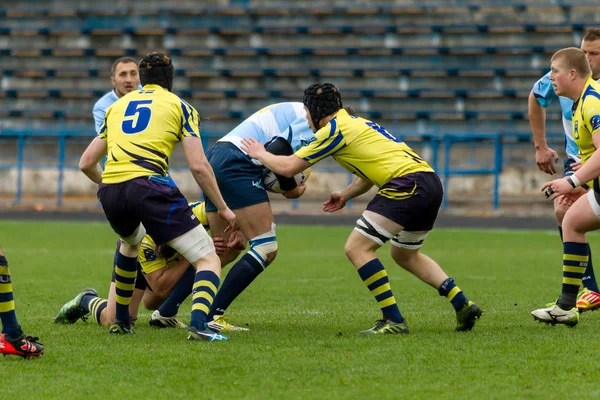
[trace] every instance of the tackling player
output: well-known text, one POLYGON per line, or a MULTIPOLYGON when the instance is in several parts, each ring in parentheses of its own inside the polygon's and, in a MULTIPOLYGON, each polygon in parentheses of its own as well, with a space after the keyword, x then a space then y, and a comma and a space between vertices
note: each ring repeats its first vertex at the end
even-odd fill
POLYGON ((573 203, 566 212, 563 221, 563 257, 562 266, 563 274, 561 294, 555 305, 532 311, 533 318, 544 323, 574 326, 579 322, 579 313, 576 306, 578 290, 588 266, 590 252, 586 233, 600 228, 600 155, 597 150, 600 146, 600 104, 600 84, 593 79, 590 65, 584 52, 576 48, 566 48, 555 53, 551 60, 551 80, 557 95, 569 98, 574 101, 573 112, 572 134, 578 146, 583 166, 570 176, 546 183, 542 189, 551 201, 560 196, 568 196, 573 203), (592 189, 584 196, 574 192, 584 185, 588 186, 592 189))
POLYGON ((358 271, 361 278, 379 304, 383 317, 374 327, 361 332, 367 334, 397 334, 408 333, 408 327, 396 303, 385 268, 374 252, 391 239, 391 256, 398 264, 426 283, 437 289, 440 295, 447 297, 456 311, 457 331, 471 330, 482 312, 478 306, 467 299, 452 278, 448 277, 435 261, 420 253, 420 248, 435 222, 443 195, 441 182, 431 167, 406 145, 374 122, 349 114, 343 107, 339 90, 332 83, 313 84, 305 90, 303 101, 309 123, 317 139, 288 156, 278 156, 268 153, 262 144, 253 138, 242 140, 242 149, 274 172, 290 177, 308 168, 315 163, 331 155, 344 168, 356 175, 354 182, 342 191, 333 192, 324 205, 324 211, 333 212, 342 209, 349 200, 367 192, 374 184, 380 189, 369 204, 350 235, 345 246, 346 255, 358 271))
MULTIPOLYGON (((192 291, 192 286, 194 282, 194 269, 185 258, 167 246, 156 246, 152 238, 148 234, 143 238, 138 257, 138 270, 142 272, 141 279, 148 283, 142 298, 131 297, 130 312, 134 320, 133 310, 137 311, 141 300, 147 310, 155 310, 150 317, 150 325, 158 327, 177 327, 186 328, 187 326, 176 319, 179 307, 192 291)), ((115 304, 110 307, 106 307, 109 302, 115 303, 114 282, 113 278, 109 300, 98 297, 96 289, 87 288, 80 292, 77 296, 62 307, 54 320, 55 323, 72 324, 81 318, 85 321, 89 313, 99 325, 110 326, 115 317, 115 304)), ((216 252, 220 257, 230 247, 235 255, 245 248, 246 242, 240 232, 236 231, 230 236, 232 241, 226 244, 222 238, 215 237, 214 241, 216 252)), ((204 202, 189 203, 194 213, 205 229, 209 229, 204 202)), ((221 258, 222 266, 226 265, 225 261, 221 258)), ((139 272, 137 280, 141 278, 139 272)))
MULTIPOLYGON (((216 143, 207 153, 207 157, 215 173, 217 182, 225 200, 236 215, 239 227, 244 236, 249 239, 250 249, 231 268, 226 277, 214 300, 209 318, 209 326, 215 330, 237 330, 241 328, 228 323, 224 316, 226 310, 245 288, 274 261, 278 250, 274 219, 267 193, 262 183, 264 169, 261 163, 251 159, 240 147, 243 138, 254 138, 265 143, 271 153, 289 155, 302 146, 315 139, 306 119, 302 103, 289 102, 274 104, 264 108, 253 114, 216 143)), ((206 199, 206 208, 212 235, 229 239, 224 224, 218 217, 215 206, 211 199, 206 199)), ((305 185, 296 185, 295 179, 278 176, 281 188, 288 191, 282 194, 288 198, 299 198, 305 191, 305 185)))
POLYGON ((132 92, 113 104, 107 111, 99 136, 88 146, 80 162, 80 168, 91 180, 99 184, 98 196, 111 227, 122 239, 116 259, 116 317, 108 332, 120 334, 132 332, 129 307, 137 273, 137 257, 142 240, 147 232, 160 245, 167 244, 188 260, 196 268, 191 319, 188 335, 188 340, 227 340, 225 336, 215 333, 206 326, 207 317, 220 280, 220 263, 211 240, 195 216, 187 201, 167 174, 169 159, 176 144, 181 141, 191 172, 201 189, 214 203, 229 229, 234 230, 236 226, 236 217, 224 201, 217 186, 212 169, 205 158, 199 133, 199 119, 197 111, 187 103, 171 92, 173 77, 173 66, 169 57, 159 53, 151 53, 141 61, 139 67, 142 90, 132 92), (109 154, 104 173, 98 166, 99 159, 109 154))
POLYGON ((15 309, 11 276, 7 260, 0 248, 0 319, 2 326, 2 331, 0 335, 0 354, 7 355, 17 355, 25 358, 36 357, 44 354, 44 346, 38 342, 38 338, 25 335, 22 330, 17 320, 15 309))
MULTIPOLYGON (((559 159, 556 152, 548 146, 546 139, 545 123, 546 117, 545 110, 557 96, 562 110, 562 119, 565 136, 565 150, 567 157, 564 161, 564 168, 563 177, 571 176, 581 164, 577 145, 572 133, 572 111, 573 101, 566 97, 558 97, 555 92, 548 72, 547 74, 535 83, 529 97, 528 105, 529 117, 536 150, 536 162, 540 170, 552 175, 556 172, 553 162, 559 159)), ((590 250, 590 257, 587 269, 582 280, 582 287, 578 294, 577 307, 580 312, 588 311, 600 307, 600 291, 595 277, 590 250)), ((592 78, 596 80, 600 79, 600 28, 590 28, 582 38, 581 49, 585 53, 592 72, 592 78)), ((554 200, 554 210, 560 236, 562 241, 563 237, 562 226, 562 220, 572 201, 564 196, 560 196, 554 200)), ((579 188, 575 193, 571 194, 570 198, 577 194, 584 195, 585 189, 579 188)))

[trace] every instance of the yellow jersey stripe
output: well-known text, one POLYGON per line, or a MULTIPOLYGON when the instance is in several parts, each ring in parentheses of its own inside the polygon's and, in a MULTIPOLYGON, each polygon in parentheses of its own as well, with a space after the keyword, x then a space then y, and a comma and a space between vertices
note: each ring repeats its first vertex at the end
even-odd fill
POLYGON ((370 277, 366 280, 364 282, 365 285, 368 286, 374 282, 386 276, 387 276, 387 274, 385 270, 382 270, 378 272, 370 277))
POLYGON ((194 283, 193 287, 193 291, 194 290, 201 286, 206 286, 210 289, 216 294, 217 293, 217 289, 213 283, 207 280, 201 280, 199 281, 194 283))
POLYGON ((4 266, 0 266, 0 275, 10 275, 10 272, 9 267, 4 266))

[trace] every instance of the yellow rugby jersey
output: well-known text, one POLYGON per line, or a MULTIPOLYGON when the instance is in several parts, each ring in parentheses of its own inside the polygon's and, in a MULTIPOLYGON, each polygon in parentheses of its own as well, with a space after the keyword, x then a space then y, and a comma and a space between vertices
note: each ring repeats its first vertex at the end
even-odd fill
MULTIPOLYGON (((150 235, 145 235, 141 243, 140 249, 138 253, 138 261, 140 264, 144 274, 149 274, 164 267, 171 268, 182 258, 181 255, 170 248, 164 254, 159 257, 156 253, 156 246, 154 241, 150 235)), ((201 224, 208 230, 209 228, 204 202, 190 202, 189 205, 201 224)))
POLYGON ((101 181, 106 184, 120 183, 140 177, 155 175, 165 176, 168 170, 169 158, 177 143, 185 137, 200 137, 198 113, 194 108, 174 94, 153 83, 124 96, 107 109, 104 122, 97 137, 107 142, 107 160, 101 181))
POLYGON ((432 168, 414 152, 410 147, 393 136, 384 128, 371 121, 358 117, 352 117, 342 108, 327 125, 319 130, 315 135, 316 140, 296 151, 295 155, 313 164, 328 156, 332 156, 342 167, 356 175, 371 182, 380 188, 394 178, 417 172, 434 172, 432 168))
MULTIPOLYGON (((573 104, 573 113, 572 128, 573 136, 579 148, 582 163, 585 164, 596 150, 593 141, 593 136, 600 131, 600 84, 591 78, 588 78, 580 99, 573 104)), ((596 191, 600 190, 600 186, 598 182, 598 177, 593 182, 587 183, 596 191)))

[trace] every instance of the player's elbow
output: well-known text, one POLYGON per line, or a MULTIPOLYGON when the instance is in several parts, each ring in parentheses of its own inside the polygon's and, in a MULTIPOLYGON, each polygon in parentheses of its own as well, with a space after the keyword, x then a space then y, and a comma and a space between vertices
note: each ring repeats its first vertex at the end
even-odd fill
POLYGON ((81 158, 79 162, 79 169, 84 173, 91 171, 95 166, 96 162, 90 157, 85 154, 81 157, 81 158))
POLYGON ((189 163, 189 167, 190 169, 193 174, 201 176, 205 176, 211 170, 211 166, 206 158, 202 157, 202 158, 195 160, 191 160, 189 163))

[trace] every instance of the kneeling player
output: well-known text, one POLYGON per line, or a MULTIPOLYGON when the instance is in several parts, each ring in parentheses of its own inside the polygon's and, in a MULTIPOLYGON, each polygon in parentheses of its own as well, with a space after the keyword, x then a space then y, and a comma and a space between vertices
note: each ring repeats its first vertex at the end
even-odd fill
MULTIPOLYGON (((158 327, 177 327, 186 328, 186 325, 176 319, 179 306, 189 295, 192 291, 195 273, 194 269, 185 258, 168 246, 156 246, 152 238, 147 234, 142 241, 140 250, 138 254, 138 273, 135 282, 135 290, 130 303, 130 313, 132 317, 132 323, 136 320, 140 302, 149 310, 156 310, 151 314, 150 325, 158 327)), ((98 297, 97 291, 93 288, 87 288, 83 290, 72 300, 62 307, 55 319, 55 323, 73 324, 79 319, 86 320, 89 313, 99 325, 110 326, 114 320, 116 309, 116 299, 119 284, 115 282, 114 271, 108 299, 98 297)), ((235 258, 245 248, 246 242, 240 232, 235 232, 230 238, 230 243, 225 243, 223 239, 218 237, 214 238, 215 249, 220 258, 223 267, 235 258)), ((198 220, 209 230, 204 203, 198 202, 189 204, 198 220)))

